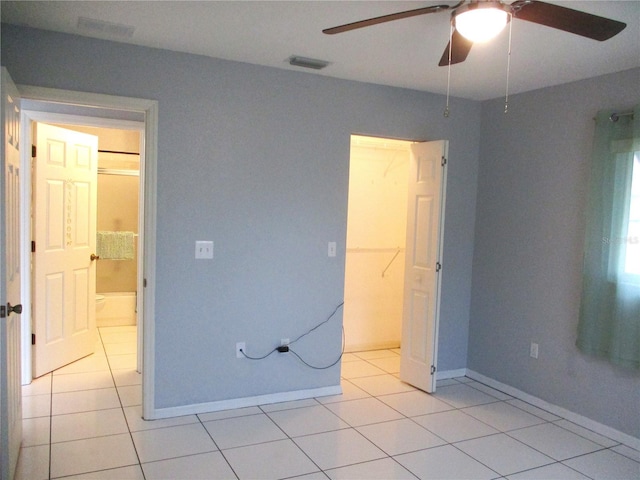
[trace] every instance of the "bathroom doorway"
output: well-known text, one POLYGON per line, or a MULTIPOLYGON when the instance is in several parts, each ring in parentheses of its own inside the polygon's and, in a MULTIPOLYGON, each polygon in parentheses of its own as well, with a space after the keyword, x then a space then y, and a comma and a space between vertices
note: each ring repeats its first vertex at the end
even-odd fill
MULTIPOLYGON (((47 339, 37 333, 31 340, 31 365, 26 364, 23 355, 23 383, 28 383, 31 379, 81 358, 93 352, 98 332, 97 327, 108 326, 127 326, 133 337, 131 347, 137 371, 142 371, 142 314, 143 303, 142 286, 143 244, 140 234, 144 217, 144 198, 140 172, 144 170, 144 122, 86 117, 55 113, 29 112, 34 140, 38 129, 47 126, 72 135, 82 135, 96 139, 96 165, 93 172, 97 206, 91 226, 93 239, 97 239, 98 232, 110 235, 122 233, 127 236, 130 243, 125 256, 110 248, 110 256, 92 249, 94 276, 92 288, 80 288, 85 292, 87 312, 91 312, 92 322, 86 324, 93 329, 93 342, 79 350, 74 348, 49 362, 48 356, 57 354, 46 347, 47 339)), ((43 332, 42 306, 38 312, 38 296, 43 297, 36 282, 32 281, 33 300, 30 332, 43 332)), ((39 157, 44 157, 36 148, 31 181, 36 182, 39 157)), ((38 211, 39 195, 32 195, 32 211, 38 211)), ((65 210, 83 208, 83 202, 63 206, 65 210)), ((34 234, 42 230, 36 219, 31 227, 34 234)), ((73 190, 73 182, 63 181, 64 185, 73 190)), ((69 203, 75 194, 70 194, 69 203)), ((33 262, 37 254, 32 253, 33 262)), ((84 306, 76 301, 74 305, 84 306)))
MULTIPOLYGON (((134 124, 143 132, 141 138, 139 216, 140 222, 138 244, 138 267, 137 323, 134 334, 137 338, 136 371, 141 374, 142 390, 142 414, 144 418, 155 418, 155 354, 155 318, 156 220, 158 124, 158 104, 156 100, 53 89, 34 86, 21 85, 20 141, 22 145, 31 145, 31 126, 33 122, 59 123, 123 129, 127 129, 126 125, 134 124)), ((31 308, 32 294, 31 275, 23 275, 21 283, 23 311, 21 318, 21 345, 22 385, 30 384, 32 379, 32 313, 31 308)), ((22 148, 21 153, 21 215, 20 224, 21 238, 28 240, 31 234, 30 215, 32 205, 31 194, 31 149, 22 148)), ((31 268, 31 242, 23 241, 20 250, 20 267, 23 272, 29 272, 31 268)), ((131 328, 127 327, 108 327, 113 328, 131 328)))

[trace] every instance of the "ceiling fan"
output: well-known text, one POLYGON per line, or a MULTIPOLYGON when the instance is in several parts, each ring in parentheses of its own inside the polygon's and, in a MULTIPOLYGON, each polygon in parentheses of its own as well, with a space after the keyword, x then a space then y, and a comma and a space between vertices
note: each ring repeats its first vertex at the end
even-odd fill
POLYGON ((326 34, 337 34, 374 25, 416 16, 450 10, 452 30, 449 42, 439 62, 439 67, 464 62, 475 42, 487 41, 499 34, 509 21, 513 18, 524 20, 568 32, 599 41, 603 41, 613 37, 626 27, 625 23, 572 9, 536 0, 517 0, 510 4, 495 0, 463 0, 453 6, 445 4, 430 6, 367 19, 322 30, 326 34))

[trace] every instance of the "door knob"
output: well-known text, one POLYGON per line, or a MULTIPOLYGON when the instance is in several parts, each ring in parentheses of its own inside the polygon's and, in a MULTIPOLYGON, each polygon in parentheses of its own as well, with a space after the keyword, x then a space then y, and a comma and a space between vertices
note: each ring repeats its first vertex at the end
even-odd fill
POLYGON ((13 306, 9 303, 7 305, 7 311, 8 311, 7 315, 10 315, 12 312, 17 314, 21 314, 22 312, 22 305, 20 304, 13 306))
POLYGON ((92 253, 90 257, 91 262, 92 261, 99 260, 100 258, 100 256, 92 253))

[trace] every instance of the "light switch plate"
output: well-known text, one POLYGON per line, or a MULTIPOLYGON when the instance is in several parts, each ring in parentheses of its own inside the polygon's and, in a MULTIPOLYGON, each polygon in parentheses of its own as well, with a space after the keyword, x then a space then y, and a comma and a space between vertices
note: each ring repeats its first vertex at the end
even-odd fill
POLYGON ((213 241, 195 241, 195 259, 213 259, 213 253, 214 245, 213 241))
POLYGON ((336 257, 336 251, 337 247, 336 242, 328 242, 328 257, 336 257))
POLYGON ((532 342, 530 346, 530 357, 536 359, 538 358, 539 350, 539 344, 537 343, 532 342))

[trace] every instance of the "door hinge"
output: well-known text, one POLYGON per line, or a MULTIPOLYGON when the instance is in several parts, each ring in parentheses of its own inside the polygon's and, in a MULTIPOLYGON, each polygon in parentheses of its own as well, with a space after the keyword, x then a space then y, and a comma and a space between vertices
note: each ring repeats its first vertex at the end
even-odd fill
POLYGON ((34 158, 38 155, 36 155, 37 150, 36 145, 32 145, 31 152, 31 157, 34 158))
POLYGON ((32 333, 31 338, 31 345, 36 345, 36 335, 32 333))
POLYGON ((441 166, 445 166, 447 162, 447 158, 444 156, 442 156, 441 159, 441 166))
POLYGON ((31 252, 34 253, 36 252, 36 243, 35 241, 31 241, 31 252))
POLYGON ((440 262, 436 262, 436 272, 440 272, 440 271, 442 268, 442 266, 440 262))
POLYGON ((6 307, 3 305, 1 305, 0 308, 0 318, 5 318, 6 316, 6 307))
POLYGON ((431 367, 431 375, 434 375, 436 371, 436 368, 433 364, 431 367))

